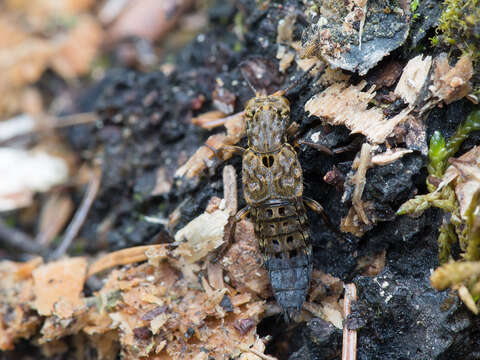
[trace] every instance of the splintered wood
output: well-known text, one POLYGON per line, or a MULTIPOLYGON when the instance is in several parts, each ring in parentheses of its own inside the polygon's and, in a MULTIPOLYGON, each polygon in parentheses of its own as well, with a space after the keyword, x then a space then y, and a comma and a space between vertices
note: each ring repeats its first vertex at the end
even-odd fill
MULTIPOLYGON (((197 118, 191 121, 199 124, 203 127, 208 128, 212 128, 217 126, 224 125, 227 131, 210 136, 205 143, 206 145, 200 147, 189 159, 184 165, 176 170, 175 177, 185 177, 190 179, 196 177, 207 168, 207 164, 211 163, 215 156, 215 151, 219 151, 226 145, 234 145, 240 141, 245 134, 245 125, 243 112, 238 113, 226 118, 219 118, 219 112, 210 113, 211 117, 201 119, 197 118)), ((228 159, 232 156, 232 152, 224 152, 223 161, 228 159)))
POLYGON ((228 273, 233 286, 238 289, 242 289, 245 291, 253 292, 265 298, 271 294, 268 277, 266 270, 261 266, 262 260, 258 247, 258 242, 254 233, 253 225, 250 221, 242 220, 236 226, 235 242, 230 248, 221 261, 223 267, 228 273))
POLYGON ((449 64, 447 54, 442 54, 436 59, 433 77, 433 85, 430 86, 430 90, 437 99, 442 100, 447 104, 449 104, 464 97, 469 94, 472 90, 471 86, 469 82, 473 74, 473 66, 471 57, 467 54, 463 55, 452 68, 449 64))
POLYGON ((255 331, 264 311, 264 297, 268 296, 268 278, 261 265, 253 228, 250 222, 242 221, 236 229, 237 243, 229 249, 223 262, 210 263, 207 259, 208 254, 223 244, 228 221, 236 211, 236 175, 233 167, 227 166, 224 170, 225 200, 215 199, 211 202, 210 210, 194 219, 176 234, 177 243, 134 247, 107 254, 91 264, 88 270, 86 258, 69 258, 43 265, 40 258, 24 264, 0 262, 0 291, 3 295, 0 299, 0 350, 11 350, 19 339, 37 336, 37 344, 46 355, 53 356, 69 349, 63 341, 66 336, 81 336, 85 346, 95 347, 100 359, 115 359, 119 355, 124 359, 199 359, 199 353, 211 358, 237 358, 246 360, 275 359, 264 355, 265 345, 255 331), (86 278, 122 265, 108 274, 101 289, 90 297, 85 297, 82 291, 86 278))
MULTIPOLYGON (((342 360, 356 360, 357 340, 357 331, 348 329, 346 321, 344 325, 343 336, 342 360)), ((351 304, 357 300, 357 296, 356 289, 354 283, 345 285, 344 313, 344 316, 346 319, 351 312, 351 304)))
POLYGON ((322 118, 332 125, 343 125, 350 129, 352 133, 360 133, 366 136, 370 142, 378 144, 384 143, 386 139, 392 132, 395 127, 406 119, 410 109, 405 109, 390 119, 386 119, 381 109, 377 107, 368 108, 369 103, 375 96, 374 86, 370 88, 366 91, 362 91, 366 85, 366 81, 362 81, 357 85, 349 85, 345 83, 335 83, 322 92, 312 97, 305 105, 305 110, 311 114, 322 118))
MULTIPOLYGON (((52 356, 66 350, 67 346, 61 346, 63 338, 70 335, 86 334, 102 359, 114 359, 119 350, 123 359, 197 359, 198 354, 204 352, 213 358, 234 357, 258 359, 266 348, 256 333, 256 326, 264 310, 264 304, 253 293, 241 292, 223 282, 223 268, 218 264, 208 264, 208 279, 200 276, 186 276, 185 264, 178 255, 171 256, 167 243, 130 250, 130 261, 139 261, 141 252, 149 261, 140 265, 131 265, 111 272, 100 291, 86 299, 82 293, 86 270, 86 259, 67 259, 44 265, 38 260, 23 264, 7 262, 0 263, 0 289, 2 293, 0 312, 0 350, 12 349, 19 338, 29 338, 40 332, 39 345, 52 356), (244 322, 252 324, 240 331, 238 325, 244 322), (53 342, 59 346, 52 347, 53 342)), ((128 257, 127 251, 123 249, 123 253, 112 256, 124 263, 128 257)))
POLYGON ((354 185, 354 189, 352 197, 352 205, 346 217, 342 218, 341 223, 341 230, 344 232, 349 232, 357 236, 362 236, 371 226, 372 222, 367 215, 366 211, 370 205, 362 200, 362 196, 366 181, 366 173, 371 164, 372 156, 371 151, 372 147, 369 143, 364 143, 361 149, 357 167, 357 172, 349 181, 354 185))
POLYGON ((400 79, 395 89, 395 94, 399 96, 408 104, 414 105, 419 97, 422 89, 425 86, 432 63, 432 57, 428 56, 423 59, 423 55, 419 55, 408 62, 404 69, 400 79))

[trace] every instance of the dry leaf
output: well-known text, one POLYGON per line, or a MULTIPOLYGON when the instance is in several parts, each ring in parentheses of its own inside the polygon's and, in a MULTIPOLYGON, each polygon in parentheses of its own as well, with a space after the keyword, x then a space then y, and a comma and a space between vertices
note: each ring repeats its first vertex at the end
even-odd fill
MULTIPOLYGON (((480 193, 480 146, 476 146, 463 155, 456 159, 451 159, 452 166, 456 171, 456 180, 455 191, 458 202, 459 202, 460 213, 464 219, 467 212, 471 207, 476 194, 480 193)), ((448 172, 449 176, 453 171, 449 166, 448 172)))

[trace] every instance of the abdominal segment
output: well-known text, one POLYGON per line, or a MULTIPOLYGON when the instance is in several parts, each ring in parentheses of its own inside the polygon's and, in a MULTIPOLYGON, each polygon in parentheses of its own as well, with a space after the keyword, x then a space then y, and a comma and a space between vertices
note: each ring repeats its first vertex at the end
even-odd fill
POLYGON ((286 316, 290 319, 299 311, 306 297, 310 283, 312 271, 312 253, 310 237, 305 210, 301 198, 289 200, 271 200, 252 209, 252 216, 255 223, 255 230, 264 259, 265 265, 269 275, 273 291, 286 316))

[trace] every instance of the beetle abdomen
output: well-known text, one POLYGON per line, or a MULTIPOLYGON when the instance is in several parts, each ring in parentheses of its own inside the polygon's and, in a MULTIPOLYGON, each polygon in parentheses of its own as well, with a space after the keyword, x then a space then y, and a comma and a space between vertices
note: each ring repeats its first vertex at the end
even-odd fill
POLYGON ((309 289, 312 271, 312 253, 310 237, 305 210, 301 197, 293 200, 269 200, 252 209, 252 217, 255 224, 255 230, 264 259, 265 265, 268 272, 275 297, 288 318, 292 318, 301 308, 309 289))

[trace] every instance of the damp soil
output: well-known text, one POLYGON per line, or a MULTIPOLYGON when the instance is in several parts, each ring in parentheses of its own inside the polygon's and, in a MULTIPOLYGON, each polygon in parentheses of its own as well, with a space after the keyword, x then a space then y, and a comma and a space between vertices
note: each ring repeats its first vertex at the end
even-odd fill
MULTIPOLYGON (((213 133, 191 124, 191 117, 214 109, 212 95, 218 78, 236 98, 234 112, 240 111, 252 94, 240 70, 242 63, 248 60, 263 64, 269 72, 262 85, 271 91, 284 87, 304 72, 292 65, 283 76, 278 73, 276 33, 279 20, 285 17, 285 7, 290 6, 304 11, 304 2, 291 1, 281 6, 270 5, 263 10, 250 0, 219 2, 209 10, 209 29, 174 55, 175 71, 167 76, 161 71, 142 72, 125 68, 111 68, 100 82, 92 84, 77 98, 77 111, 98 111, 100 122, 63 131, 64 135, 85 158, 101 162, 103 176, 100 191, 80 234, 86 240, 86 251, 93 254, 103 250, 111 251, 132 246, 172 241, 172 233, 203 212, 211 196, 223 197, 222 169, 225 164, 214 161, 196 180, 174 179, 169 191, 160 195, 151 195, 156 183, 158 169, 162 168, 170 179, 176 170, 213 133), (180 218, 173 229, 144 219, 149 216, 165 218, 181 205, 180 218), (242 20, 242 39, 230 29, 235 17, 242 20), (107 235, 98 237, 107 218, 111 226, 107 235)), ((437 231, 443 218, 439 210, 428 210, 420 218, 396 217, 395 212, 403 202, 418 193, 425 193, 427 157, 416 151, 389 165, 368 169, 363 199, 374 202, 378 223, 360 238, 349 236, 341 238, 327 227, 318 215, 309 212, 314 249, 314 267, 357 286, 358 299, 346 325, 358 331, 358 359, 480 359, 480 322, 449 292, 437 292, 430 287, 430 272, 439 265, 437 258, 437 231), (364 276, 358 269, 358 259, 383 252, 387 255, 384 268, 377 276, 364 276)), ((269 353, 281 359, 341 359, 341 332, 318 318, 300 324, 286 324, 280 316, 263 319, 259 329, 260 334, 273 336, 267 348, 269 353)), ((303 145, 298 150, 305 177, 305 195, 319 201, 337 228, 350 207, 349 201, 342 202, 343 189, 326 183, 322 177, 335 167, 346 178, 360 146, 333 157, 303 145)), ((350 144, 357 136, 351 136, 345 127, 328 128, 318 119, 304 112, 304 102, 324 88, 310 78, 293 88, 287 95, 291 103, 291 116, 300 126, 300 140, 317 131, 325 147, 334 148, 350 144)), ((428 136, 438 129, 447 137, 472 109, 467 101, 459 101, 448 106, 432 110, 426 120, 428 136)), ((405 62, 420 49, 426 54, 435 52, 427 44, 430 22, 424 31, 414 30, 413 49, 408 43, 388 57, 405 62)), ((308 22, 298 21, 293 34, 299 42, 308 22)), ((463 153, 479 142, 478 133, 462 146, 463 153)), ((235 157, 228 161, 240 173, 241 160, 235 157)), ((439 4, 431 1, 437 13, 439 4)), ((245 204, 240 195, 239 206, 245 204)))

